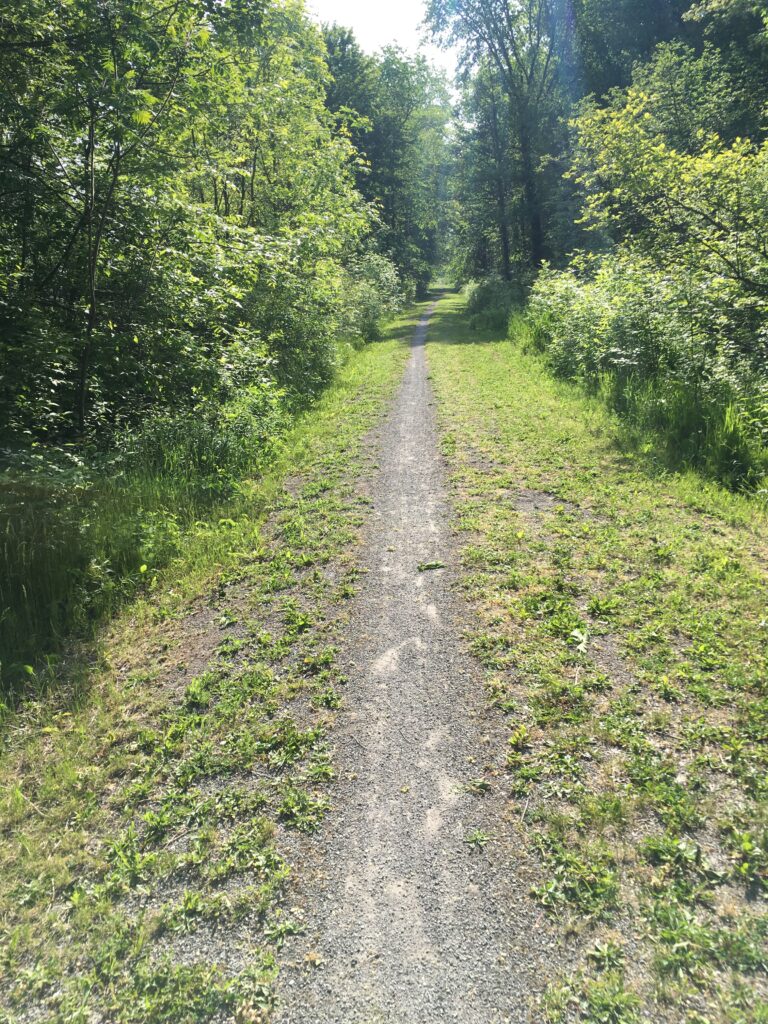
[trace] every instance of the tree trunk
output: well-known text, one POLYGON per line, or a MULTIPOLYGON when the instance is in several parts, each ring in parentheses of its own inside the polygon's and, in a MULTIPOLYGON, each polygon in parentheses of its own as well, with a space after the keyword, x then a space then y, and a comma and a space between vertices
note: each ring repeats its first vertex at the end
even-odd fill
POLYGON ((97 316, 95 267, 93 254, 95 231, 94 225, 96 194, 95 167, 95 112, 92 107, 90 115, 86 162, 85 215, 87 238, 87 294, 88 308, 85 337, 82 343, 78 359, 78 375, 75 411, 79 433, 83 434, 87 409, 88 377, 93 335, 97 316))
POLYGON ((116 191, 121 169, 122 149, 119 141, 113 141, 112 156, 109 165, 110 181, 97 216, 97 196, 95 154, 95 114, 93 110, 89 129, 87 171, 86 212, 88 253, 87 266, 87 296, 88 308, 85 337, 79 354, 76 412, 79 433, 84 432, 88 401, 88 380, 95 332, 98 324, 98 273, 100 253, 104 232, 116 191))
POLYGON ((497 224, 501 246, 502 262, 502 274, 505 280, 511 280, 511 250, 506 190, 506 184, 503 171, 504 165, 504 157, 503 144, 500 136, 497 105, 495 96, 491 93, 490 102, 491 136, 494 155, 495 169, 494 180, 497 203, 497 224))
POLYGON ((534 268, 539 268, 545 259, 543 223, 540 198, 534 163, 534 157, 528 128, 523 118, 519 135, 523 192, 526 219, 528 231, 531 263, 534 268))

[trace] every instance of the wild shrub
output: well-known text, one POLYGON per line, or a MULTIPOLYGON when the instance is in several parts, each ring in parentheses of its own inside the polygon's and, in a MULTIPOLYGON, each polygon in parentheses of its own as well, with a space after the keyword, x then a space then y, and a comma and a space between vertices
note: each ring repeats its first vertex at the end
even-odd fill
POLYGON ((491 276, 481 280, 472 282, 465 288, 466 300, 466 309, 473 327, 479 329, 499 330, 506 327, 514 304, 522 300, 521 290, 519 286, 498 276, 491 276))
POLYGON ((341 336, 353 340, 372 341, 380 338, 384 322, 394 316, 403 306, 405 297, 398 270, 390 258, 368 251, 349 264, 343 275, 343 302, 340 326, 341 336))
POLYGON ((660 436, 671 464, 699 466, 733 487, 757 485, 768 467, 768 381, 758 359, 752 359, 730 339, 726 313, 716 314, 718 282, 712 275, 666 272, 641 256, 622 253, 579 264, 565 273, 545 269, 533 289, 526 322, 535 346, 544 351, 556 375, 578 381, 604 396, 614 409, 642 430, 660 436))
POLYGON ((707 45, 700 55, 679 43, 659 47, 651 64, 636 68, 632 87, 613 93, 602 103, 585 101, 573 123, 575 142, 571 179, 582 189, 584 226, 596 232, 603 255, 574 257, 568 270, 558 273, 545 267, 533 290, 527 327, 535 345, 546 352, 554 372, 603 393, 615 409, 642 430, 662 438, 672 464, 699 466, 731 487, 755 487, 763 478, 768 467, 768 264, 764 231, 768 220, 768 145, 738 136, 745 104, 737 86, 729 77, 723 56, 707 45))

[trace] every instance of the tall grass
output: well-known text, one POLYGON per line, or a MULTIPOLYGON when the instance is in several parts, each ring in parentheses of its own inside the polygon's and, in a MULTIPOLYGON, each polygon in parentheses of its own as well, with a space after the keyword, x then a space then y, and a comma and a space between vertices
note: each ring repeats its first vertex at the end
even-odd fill
POLYGON ((108 454, 91 451, 84 460, 74 459, 64 450, 14 456, 0 477, 0 702, 12 703, 41 665, 57 656, 72 636, 87 636, 92 627, 135 590, 150 584, 155 571, 169 562, 178 551, 182 539, 198 519, 218 510, 222 516, 236 517, 245 500, 238 500, 241 479, 270 463, 289 418, 278 392, 260 387, 225 407, 202 409, 186 416, 156 419, 117 440, 108 454))

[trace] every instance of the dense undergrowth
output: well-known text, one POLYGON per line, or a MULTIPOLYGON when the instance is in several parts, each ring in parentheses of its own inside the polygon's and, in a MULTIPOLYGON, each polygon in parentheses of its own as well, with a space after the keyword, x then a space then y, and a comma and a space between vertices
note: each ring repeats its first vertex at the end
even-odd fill
POLYGON ((403 286, 390 260, 368 253, 348 268, 345 298, 337 325, 346 341, 323 339, 314 354, 324 365, 321 379, 304 378, 303 389, 281 385, 274 369, 247 350, 229 352, 227 365, 218 371, 218 387, 188 410, 155 410, 134 426, 69 443, 37 442, 0 453, 0 707, 43 683, 66 645, 85 636, 133 594, 152 585, 156 572, 178 555, 187 533, 206 535, 218 511, 223 521, 237 519, 247 504, 241 484, 268 468, 280 452, 283 438, 298 416, 313 404, 355 349, 380 336, 385 323, 403 306, 403 286))
POLYGON ((300 0, 182 0, 169 6, 150 0, 73 0, 51 6, 23 0, 0 10, 0 213, 0 705, 43 683, 47 663, 134 592, 152 586, 156 570, 177 555, 184 534, 208 531, 210 520, 238 518, 241 480, 269 466, 287 428, 332 382, 347 344, 372 340, 387 321, 426 287, 437 248, 435 214, 442 204, 425 184, 440 173, 448 107, 442 78, 421 59, 392 48, 374 57, 365 55, 349 32, 317 24, 300 0))
POLYGON ((67 642, 84 637, 129 595, 152 585, 158 570, 178 555, 185 535, 209 531, 212 512, 218 507, 223 518, 237 519, 247 504, 240 487, 244 478, 264 470, 274 457, 291 418, 276 389, 265 389, 244 399, 189 415, 156 419, 142 430, 125 434, 108 453, 84 450, 80 446, 18 455, 2 476, 0 514, 1 557, 0 594, 0 694, 8 701, 43 680, 67 642))
POLYGON ((541 1016, 550 1021, 630 1024, 644 1020, 682 1024, 758 1024, 768 1015, 768 864, 766 576, 768 541, 765 506, 759 497, 734 494, 692 471, 672 474, 650 453, 627 444, 619 417, 574 385, 554 379, 540 355, 509 344, 504 332, 472 330, 457 298, 442 304, 435 320, 430 358, 463 546, 464 586, 478 613, 467 634, 485 669, 489 697, 508 718, 507 777, 512 828, 539 853, 539 877, 531 895, 559 921, 580 962, 572 974, 551 983, 541 1016))
POLYGON ((709 278, 696 281, 682 272, 660 270, 647 260, 617 257, 602 260, 593 274, 544 271, 536 281, 524 315, 514 314, 509 332, 513 340, 544 352, 555 375, 582 383, 660 448, 670 466, 699 468, 733 489, 760 489, 768 470, 768 381, 757 341, 753 340, 754 356, 750 357, 736 345, 736 333, 718 308, 717 282, 709 278))
MULTIPOLYGON (((272 360, 245 345, 231 349, 214 372, 217 383, 187 410, 172 406, 147 412, 141 421, 116 429, 108 426, 86 438, 25 441, 0 451, 0 710, 51 681, 60 656, 73 641, 85 639, 129 597, 153 587, 157 572, 179 555, 188 536, 207 537, 216 521, 232 523, 247 512, 249 480, 268 469, 281 452, 285 432, 314 404, 356 348, 380 336, 385 322, 403 306, 403 287, 392 262, 369 252, 346 269, 344 297, 332 320, 303 355, 304 364, 284 378, 272 360), (332 329, 348 340, 333 340, 332 329)), ((309 306, 304 327, 310 327, 319 310, 309 306)), ((290 342, 301 349, 303 327, 290 342)))
POLYGON ((491 277, 465 287, 466 313, 474 329, 506 331, 510 340, 524 349, 542 355, 554 376, 580 384, 589 394, 599 397, 628 427, 638 446, 651 452, 670 469, 694 468, 732 489, 764 494, 768 465, 768 377, 760 340, 765 329, 758 317, 739 345, 738 317, 724 307, 739 305, 733 290, 707 276, 697 279, 674 267, 662 271, 649 259, 624 253, 599 258, 582 256, 566 272, 544 268, 529 288, 491 277))
POLYGON ((583 222, 612 244, 602 255, 581 254, 563 272, 545 268, 534 283, 526 316, 536 345, 547 351, 554 372, 602 391, 616 410, 639 426, 661 437, 673 461, 702 468, 732 488, 759 487, 768 467, 768 364, 766 360, 768 273, 764 242, 768 203, 768 146, 763 142, 713 133, 711 119, 726 123, 729 98, 723 66, 709 49, 699 57, 681 47, 659 47, 651 65, 635 69, 635 84, 603 105, 588 102, 574 123, 578 141, 571 174, 583 187, 583 222), (703 94, 710 90, 710 103, 690 110, 683 125, 670 107, 669 88, 682 77, 703 94))
MULTIPOLYGON (((57 661, 68 645, 87 637, 129 597, 153 588, 159 572, 181 554, 189 537, 199 537, 201 544, 217 524, 233 524, 249 511, 251 479, 266 471, 281 454, 285 435, 311 402, 291 400, 273 381, 265 380, 260 388, 250 386, 240 398, 205 403, 187 415, 154 416, 143 426, 113 438, 107 451, 78 445, 60 448, 40 447, 16 454, 0 478, 0 609, 0 702, 10 703, 46 684, 55 676, 57 661)), ((378 331, 382 307, 369 300, 365 314, 378 331)), ((355 347, 348 343, 336 345, 336 367, 341 367, 355 347)))
MULTIPOLYGON (((187 415, 154 416, 143 425, 113 438, 107 450, 79 445, 35 448, 15 454, 0 481, 0 609, 0 696, 8 701, 45 683, 55 671, 57 658, 71 641, 85 638, 129 597, 153 586, 157 572, 179 555, 189 534, 204 538, 218 521, 233 522, 247 512, 249 481, 269 468, 280 453, 285 434, 310 402, 293 400, 267 378, 260 387, 249 386, 241 397, 204 403, 187 415)), ((381 307, 369 302, 366 314, 378 329, 381 307)), ((353 347, 338 343, 336 361, 341 366, 353 347)))
POLYGON ((174 561, 99 637, 87 661, 71 662, 52 688, 10 714, 4 730, 0 806, 0 1014, 5 1022, 25 1021, 40 1016, 62 1024, 99 1018, 123 1024, 193 1024, 214 1019, 265 1021, 272 1002, 276 950, 301 924, 283 904, 292 833, 315 830, 327 811, 334 772, 326 739, 346 683, 336 665, 336 631, 356 587, 355 542, 367 504, 356 483, 370 466, 365 440, 400 378, 415 318, 405 316, 384 340, 353 354, 326 395, 287 432, 274 468, 241 486, 233 518, 215 519, 180 536, 174 561))

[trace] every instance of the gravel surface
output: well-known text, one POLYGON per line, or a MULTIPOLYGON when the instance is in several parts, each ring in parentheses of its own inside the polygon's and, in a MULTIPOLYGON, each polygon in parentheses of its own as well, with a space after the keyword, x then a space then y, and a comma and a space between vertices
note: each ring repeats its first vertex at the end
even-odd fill
POLYGON ((299 868, 292 900, 304 915, 304 933, 285 947, 279 992, 278 1024, 400 1024, 530 1022, 540 1019, 531 1007, 562 956, 542 914, 528 895, 532 879, 519 814, 505 798, 501 767, 488 762, 503 749, 503 718, 485 703, 481 671, 464 647, 461 630, 470 613, 456 589, 457 550, 451 530, 443 462, 439 454, 425 350, 429 314, 417 329, 404 381, 380 436, 379 471, 372 484, 373 509, 361 561, 368 570, 355 600, 341 659, 349 680, 334 737, 340 781, 335 790, 334 809, 320 835, 293 852, 299 868), (483 849, 474 849, 465 839, 478 828, 491 838, 483 849), (480 777, 492 784, 485 796, 467 791, 467 783, 480 777), (424 569, 426 563, 445 563, 445 569, 424 569))

